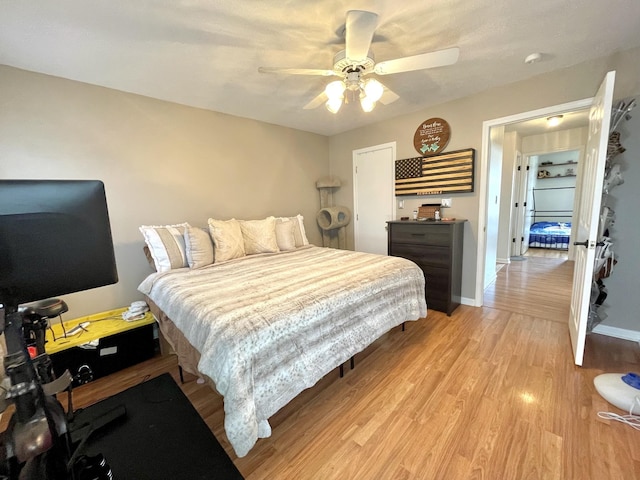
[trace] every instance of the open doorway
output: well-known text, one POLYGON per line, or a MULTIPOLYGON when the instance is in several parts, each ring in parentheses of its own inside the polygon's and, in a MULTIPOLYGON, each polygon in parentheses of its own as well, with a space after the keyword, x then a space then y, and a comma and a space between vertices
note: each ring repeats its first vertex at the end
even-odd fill
POLYGON ((502 180, 500 191, 500 222, 502 226, 498 237, 497 262, 507 264, 513 261, 522 261, 525 257, 536 256, 570 259, 573 253, 572 228, 577 181, 588 135, 588 109, 579 109, 559 115, 561 123, 551 126, 546 115, 525 121, 506 124, 503 143, 502 180))
MULTIPOLYGON (((538 256, 568 259, 571 243, 577 172, 578 167, 583 159, 584 146, 580 144, 580 148, 531 155, 527 155, 526 162, 529 168, 523 176, 523 196, 516 198, 512 208, 518 220, 512 227, 512 256, 538 256)), ((586 132, 588 125, 578 128, 586 132)), ((572 131, 567 130, 563 133, 571 135, 572 131)))
MULTIPOLYGON (((573 114, 581 114, 580 126, 584 125, 592 99, 586 99, 487 121, 483 125, 483 154, 488 160, 486 171, 481 172, 485 180, 480 182, 480 196, 491 200, 481 206, 480 218, 497 219, 486 222, 487 228, 486 235, 479 237, 478 253, 483 261, 479 262, 476 286, 476 298, 482 306, 485 288, 496 278, 490 274, 497 269, 496 262, 510 263, 512 247, 512 224, 516 217, 511 209, 515 205, 517 160, 518 154, 522 161, 536 154, 548 153, 565 150, 574 142, 558 134, 552 135, 553 146, 544 152, 550 141, 546 124, 547 118, 556 115, 562 115, 566 121, 562 125, 562 130, 572 126, 570 119, 573 114), (489 235, 488 227, 498 224, 498 235, 489 235), (498 179, 498 185, 493 181, 488 179, 498 179), (494 137, 502 141, 493 141, 494 137)), ((580 169, 578 164, 576 175, 577 181, 575 195, 580 196, 580 169)), ((527 172, 526 167, 521 166, 520 172, 527 172)), ((528 201, 525 208, 530 208, 532 204, 528 201)), ((530 173, 533 165, 528 165, 530 173)))

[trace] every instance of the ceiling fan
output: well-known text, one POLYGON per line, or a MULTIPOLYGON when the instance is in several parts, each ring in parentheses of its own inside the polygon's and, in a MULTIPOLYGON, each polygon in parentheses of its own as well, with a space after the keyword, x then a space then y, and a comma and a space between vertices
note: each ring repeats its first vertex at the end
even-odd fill
POLYGON ((303 109, 313 109, 324 103, 329 111, 336 114, 344 102, 359 100, 362 108, 366 112, 372 111, 378 101, 387 105, 400 97, 373 77, 367 78, 369 74, 385 75, 450 65, 457 62, 460 51, 457 47, 390 60, 376 63, 373 53, 369 51, 378 20, 378 15, 372 12, 357 10, 351 10, 346 13, 345 34, 345 49, 335 54, 333 68, 325 70, 317 69, 259 67, 260 72, 269 73, 321 76, 337 76, 343 78, 329 83, 323 91, 306 105, 303 109))

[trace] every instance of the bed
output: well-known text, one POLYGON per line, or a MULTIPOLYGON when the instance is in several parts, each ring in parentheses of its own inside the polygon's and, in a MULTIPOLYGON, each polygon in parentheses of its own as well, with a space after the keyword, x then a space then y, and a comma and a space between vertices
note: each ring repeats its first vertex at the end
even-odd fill
POLYGON ((149 275, 139 286, 158 319, 162 334, 176 352, 182 368, 207 378, 224 398, 226 434, 237 455, 245 456, 259 439, 270 436, 271 430, 268 419, 301 392, 398 325, 426 317, 425 280, 419 267, 407 259, 305 245, 286 251, 249 255, 195 269, 179 268, 149 275))
POLYGON ((560 222, 543 221, 533 223, 530 228, 529 243, 529 247, 566 250, 570 247, 569 246, 571 231, 571 222, 560 222))

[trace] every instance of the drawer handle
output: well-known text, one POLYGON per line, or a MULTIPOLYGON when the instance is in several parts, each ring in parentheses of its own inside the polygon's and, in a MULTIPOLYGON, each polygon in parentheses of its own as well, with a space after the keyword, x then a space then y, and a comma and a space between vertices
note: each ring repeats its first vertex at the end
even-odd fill
POLYGON ((412 236, 416 236, 423 237, 425 236, 425 233, 411 233, 412 236))

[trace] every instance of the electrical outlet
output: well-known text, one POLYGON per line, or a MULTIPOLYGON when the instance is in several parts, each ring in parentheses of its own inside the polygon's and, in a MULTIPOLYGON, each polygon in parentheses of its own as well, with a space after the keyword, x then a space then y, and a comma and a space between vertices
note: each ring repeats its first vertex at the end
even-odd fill
POLYGON ((451 207, 452 205, 452 199, 450 198, 442 198, 441 201, 441 206, 444 207, 451 207))
POLYGON ((398 208, 400 209, 404 209, 404 202, 405 204, 404 200, 399 200, 398 203, 398 208))

